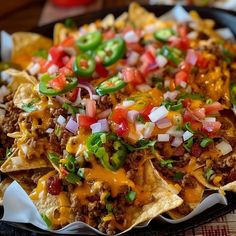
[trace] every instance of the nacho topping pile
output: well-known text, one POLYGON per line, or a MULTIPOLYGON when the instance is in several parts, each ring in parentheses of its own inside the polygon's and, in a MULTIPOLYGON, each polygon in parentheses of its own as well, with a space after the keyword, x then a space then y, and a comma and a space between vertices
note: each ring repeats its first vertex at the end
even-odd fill
POLYGON ((184 23, 158 18, 133 2, 130 6, 128 13, 124 13, 116 19, 112 14, 103 19, 79 28, 70 20, 56 25, 54 31, 54 43, 40 35, 28 33, 13 33, 13 47, 11 63, 2 63, 0 95, 0 134, 1 172, 8 174, 1 184, 3 190, 14 180, 18 181, 29 195, 50 228, 57 229, 75 221, 82 221, 108 234, 114 234, 123 231, 166 212, 173 218, 180 218, 188 214, 202 201, 206 189, 235 190, 236 173, 235 166, 235 117, 232 109, 236 101, 236 84, 234 80, 236 73, 236 44, 225 40, 215 31, 213 20, 202 20, 195 12, 191 12, 192 21, 184 23))

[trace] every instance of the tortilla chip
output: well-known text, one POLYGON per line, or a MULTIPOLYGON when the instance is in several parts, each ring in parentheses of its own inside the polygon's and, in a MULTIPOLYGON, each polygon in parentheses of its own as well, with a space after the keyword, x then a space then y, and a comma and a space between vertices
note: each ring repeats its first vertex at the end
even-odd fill
POLYGON ((37 81, 35 77, 28 75, 26 71, 20 71, 13 69, 9 69, 4 71, 4 73, 6 73, 11 77, 11 81, 8 85, 8 86, 11 90, 16 91, 20 85, 30 84, 35 85, 37 84, 37 81))
POLYGON ((74 217, 70 210, 71 209, 70 204, 68 193, 64 192, 62 192, 58 195, 52 195, 47 191, 47 187, 46 183, 47 179, 56 174, 56 171, 51 171, 39 179, 37 187, 34 189, 30 195, 30 197, 41 214, 46 215, 46 216, 50 221, 52 223, 51 227, 55 229, 63 226, 72 222, 73 222, 74 218, 74 217))
POLYGON ((3 199, 4 193, 8 186, 11 184, 13 180, 10 178, 8 177, 4 179, 0 184, 0 204, 2 207, 3 203, 3 199))
POLYGON ((181 205, 183 201, 181 198, 170 190, 168 185, 160 176, 154 169, 152 165, 150 160, 145 163, 144 180, 144 185, 143 183, 144 190, 151 191, 152 191, 153 201, 153 202, 145 205, 140 209, 136 210, 131 225, 133 225, 129 228, 131 228, 145 221, 152 219, 165 212, 175 208, 181 205))
POLYGON ((155 15, 155 14, 152 13, 148 11, 144 8, 142 7, 137 3, 133 2, 132 4, 131 2, 128 13, 129 15, 129 19, 136 27, 141 28, 145 27, 147 25, 155 23, 157 19, 155 15))
POLYGON ((113 14, 108 14, 103 20, 102 18, 101 24, 102 28, 106 29, 114 26, 115 19, 113 14))
POLYGON ((21 109, 23 104, 27 104, 31 103, 33 99, 37 98, 33 92, 34 85, 30 83, 26 84, 24 84, 20 85, 14 95, 13 100, 15 106, 21 109))
POLYGON ((39 158, 31 159, 23 158, 22 155, 19 154, 19 150, 15 152, 14 151, 13 155, 8 158, 2 165, 0 169, 1 172, 5 173, 17 171, 22 170, 27 170, 40 168, 47 167, 51 167, 51 165, 47 159, 48 158, 39 158))
POLYGON ((229 191, 231 191, 236 193, 236 181, 229 183, 225 185, 222 187, 220 187, 220 190, 229 191))
POLYGON ((12 33, 13 45, 11 62, 20 65, 23 69, 27 67, 28 64, 32 61, 32 57, 36 51, 40 49, 44 49, 48 50, 52 45, 52 40, 41 35, 35 33, 25 32, 17 32, 13 34, 12 33))

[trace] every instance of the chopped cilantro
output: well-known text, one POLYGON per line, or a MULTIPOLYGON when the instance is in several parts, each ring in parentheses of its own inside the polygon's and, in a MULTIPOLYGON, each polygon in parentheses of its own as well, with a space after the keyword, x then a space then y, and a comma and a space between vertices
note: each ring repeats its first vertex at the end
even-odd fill
POLYGON ((113 209, 113 207, 111 203, 106 203, 106 211, 107 209, 108 213, 112 213, 113 209))
POLYGON ((161 167, 166 167, 170 169, 174 167, 173 166, 174 160, 161 160, 160 163, 161 167))
POLYGON ((36 109, 36 108, 31 101, 30 103, 26 103, 28 104, 24 103, 22 104, 22 108, 24 111, 29 113, 35 111, 36 109))
POLYGON ((129 191, 126 195, 125 197, 128 202, 133 202, 135 200, 136 196, 136 192, 132 191, 129 191))
POLYGON ((76 28, 76 24, 74 20, 71 18, 67 18, 64 22, 65 27, 70 28, 76 28))
POLYGON ((77 107, 73 106, 68 103, 64 103, 62 106, 62 108, 66 109, 68 112, 69 113, 73 115, 74 115, 79 112, 79 109, 77 107))
POLYGON ((136 119, 136 121, 140 123, 144 123, 144 117, 143 116, 139 114, 136 119))
POLYGON ((180 172, 176 172, 174 175, 173 180, 176 181, 183 179, 184 173, 180 172))
POLYGON ((6 151, 6 157, 8 158, 12 153, 12 148, 7 148, 6 151))
POLYGON ((193 137, 191 137, 191 138, 187 140, 185 144, 183 145, 185 149, 189 152, 191 152, 191 148, 193 144, 193 137))
POLYGON ((77 175, 73 173, 68 173, 65 178, 67 182, 74 184, 79 183, 81 182, 81 178, 77 175))

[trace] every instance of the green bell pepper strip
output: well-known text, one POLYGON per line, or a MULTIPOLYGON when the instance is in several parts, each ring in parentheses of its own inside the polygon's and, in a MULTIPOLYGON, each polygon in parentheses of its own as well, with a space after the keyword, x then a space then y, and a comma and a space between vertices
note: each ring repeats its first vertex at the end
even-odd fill
POLYGON ((96 63, 95 61, 90 55, 86 54, 79 54, 81 55, 77 56, 73 64, 73 70, 78 76, 85 77, 90 77, 93 73, 94 72, 96 67, 96 63))
POLYGON ((97 52, 97 57, 98 55, 101 59, 104 66, 109 66, 113 64, 123 57, 123 56, 125 52, 125 42, 121 37, 118 37, 114 38, 104 42, 98 47, 97 52))
POLYGON ((54 89, 49 87, 49 82, 55 78, 53 77, 48 74, 45 74, 41 76, 39 86, 39 92, 45 95, 50 96, 54 96, 63 94, 68 92, 75 88, 78 84, 78 81, 76 77, 66 77, 67 82, 68 82, 64 88, 65 89, 60 90, 54 89))
POLYGON ((154 32, 154 34, 153 34, 155 39, 161 42, 167 42, 170 37, 174 35, 175 35, 175 33, 173 29, 169 28, 163 28, 165 29, 161 29, 154 32))
POLYGON ((119 141, 117 136, 113 134, 108 134, 103 132, 99 132, 91 135, 88 140, 87 143, 88 150, 94 153, 95 156, 99 159, 101 163, 105 168, 110 170, 112 171, 116 171, 123 166, 124 163, 127 155, 127 149, 124 144, 119 141), (106 140, 109 141, 113 141, 113 147, 115 151, 111 158, 103 145, 101 138, 100 137, 104 134, 106 134, 106 140))
POLYGON ((105 81, 98 85, 98 88, 97 86, 96 91, 100 96, 103 95, 115 92, 125 87, 126 86, 126 82, 124 82, 124 81, 119 74, 118 74, 114 76, 105 81))
POLYGON ((236 82, 232 82, 230 85, 230 99, 232 104, 235 105, 236 105, 236 82))
POLYGON ((94 32, 88 33, 80 37, 76 42, 77 47, 82 51, 85 51, 92 50, 96 49, 99 44, 100 44, 102 40, 102 36, 101 32, 98 31, 94 32))

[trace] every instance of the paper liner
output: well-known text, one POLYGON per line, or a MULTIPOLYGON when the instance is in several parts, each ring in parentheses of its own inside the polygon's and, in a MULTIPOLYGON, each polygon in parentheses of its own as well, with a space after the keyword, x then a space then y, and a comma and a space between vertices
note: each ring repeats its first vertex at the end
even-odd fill
MULTIPOLYGON (((59 230, 50 230, 45 223, 37 209, 27 194, 15 180, 6 190, 3 198, 4 214, 1 221, 15 222, 20 223, 29 223, 43 230, 59 234, 81 234, 92 235, 96 234, 105 235, 96 229, 80 221, 74 222, 66 226, 59 230)), ((222 204, 227 205, 227 199, 222 195, 216 192, 206 197, 191 213, 186 216, 182 218, 177 220, 173 220, 163 216, 156 217, 160 220, 172 224, 176 224, 187 220, 199 214, 205 210, 219 203, 222 204)), ((159 17, 164 20, 175 20, 181 22, 191 21, 192 19, 186 10, 182 7, 177 5, 170 11, 159 17)), ((3 61, 9 61, 11 56, 12 42, 11 36, 4 31, 1 31, 1 56, 3 61)), ((219 35, 220 33, 223 38, 231 40, 235 40, 233 33, 228 28, 218 29, 219 35)), ((151 220, 134 227, 139 228, 147 227, 151 220)), ((116 235, 120 235, 126 233, 129 229, 116 235)))

